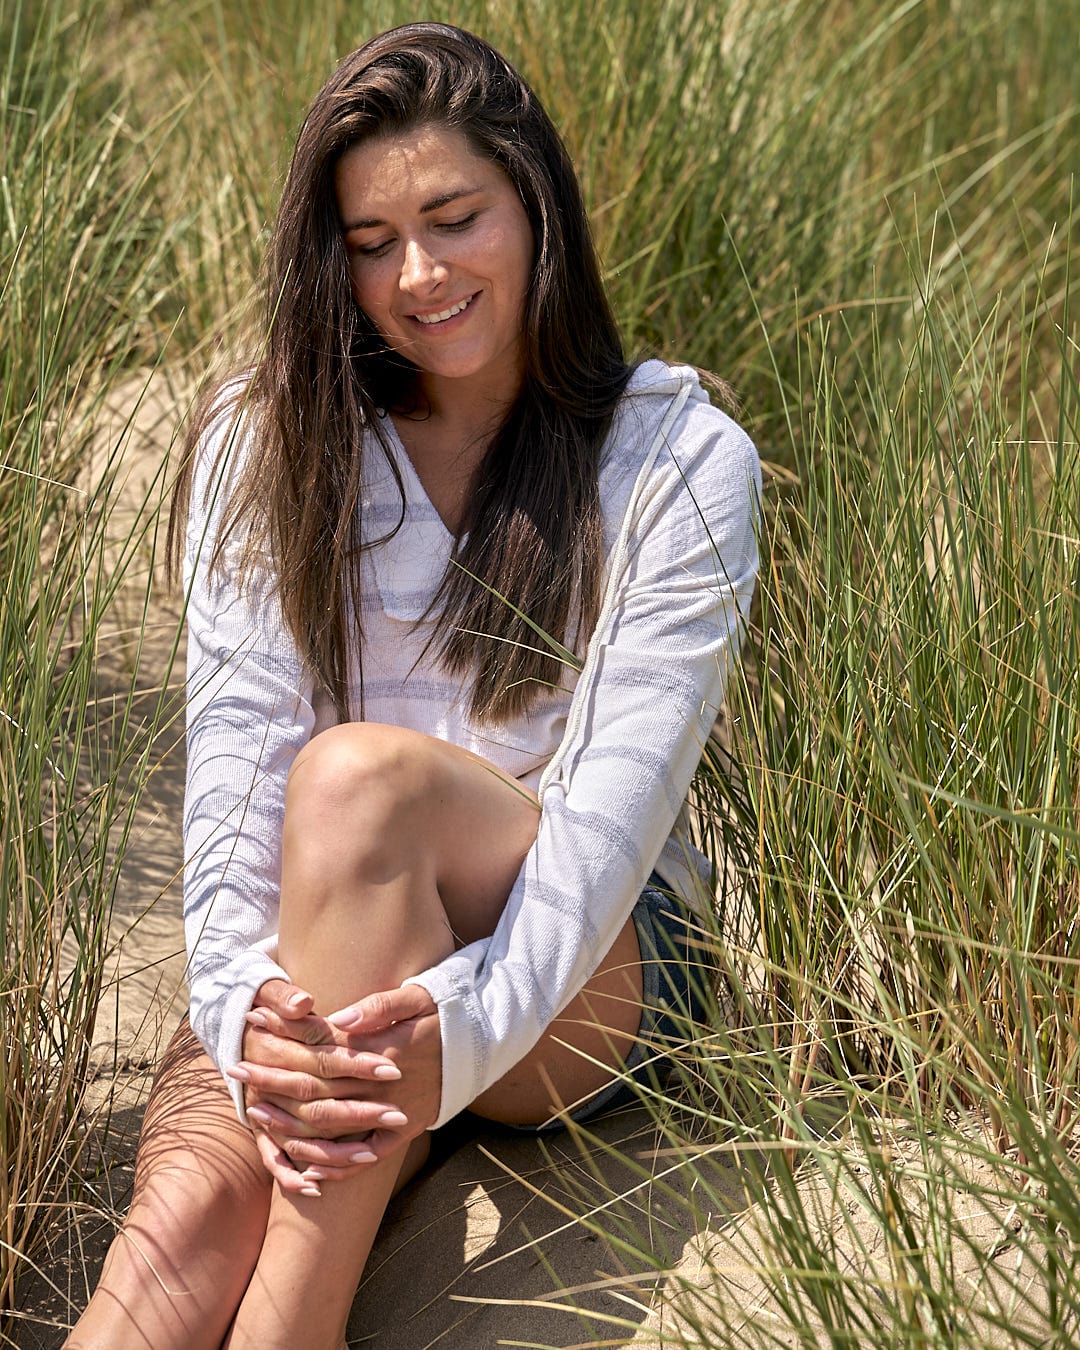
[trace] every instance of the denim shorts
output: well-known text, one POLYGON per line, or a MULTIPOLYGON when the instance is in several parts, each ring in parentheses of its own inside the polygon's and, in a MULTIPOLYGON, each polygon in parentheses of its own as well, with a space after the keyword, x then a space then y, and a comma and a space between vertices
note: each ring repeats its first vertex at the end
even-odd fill
MULTIPOLYGON (((652 1089, 660 1089, 671 1065, 667 1053, 691 1037, 693 1024, 707 1023, 709 1005, 704 992, 709 977, 695 920, 655 872, 650 877, 632 912, 641 952, 643 1003, 637 1038, 623 1064, 622 1073, 569 1114, 569 1120, 581 1123, 641 1100, 628 1078, 652 1089)), ((537 1125, 504 1126, 519 1133, 546 1134, 565 1128, 566 1119, 556 1119, 537 1125)))

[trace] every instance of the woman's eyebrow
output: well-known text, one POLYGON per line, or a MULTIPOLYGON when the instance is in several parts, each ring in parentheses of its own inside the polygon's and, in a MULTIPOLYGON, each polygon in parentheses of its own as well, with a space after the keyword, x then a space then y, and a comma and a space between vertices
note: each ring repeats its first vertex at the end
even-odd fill
MULTIPOLYGON (((453 190, 430 199, 422 204, 419 209, 420 214, 428 214, 448 205, 461 198, 471 196, 482 191, 481 185, 453 190)), ((377 228, 386 224, 385 221, 375 218, 363 218, 343 225, 343 232, 347 234, 356 230, 377 228)))

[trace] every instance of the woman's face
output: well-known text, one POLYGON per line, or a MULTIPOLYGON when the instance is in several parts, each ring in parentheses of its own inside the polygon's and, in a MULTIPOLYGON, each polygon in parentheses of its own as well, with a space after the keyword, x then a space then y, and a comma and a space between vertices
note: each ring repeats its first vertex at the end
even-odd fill
POLYGON ((421 370, 426 391, 434 397, 451 392, 450 381, 468 381, 484 399, 512 399, 522 378, 523 320, 534 255, 533 231, 521 199, 507 176, 493 162, 475 154, 461 132, 429 124, 407 132, 368 139, 347 149, 335 169, 335 192, 354 298, 391 347, 421 370))

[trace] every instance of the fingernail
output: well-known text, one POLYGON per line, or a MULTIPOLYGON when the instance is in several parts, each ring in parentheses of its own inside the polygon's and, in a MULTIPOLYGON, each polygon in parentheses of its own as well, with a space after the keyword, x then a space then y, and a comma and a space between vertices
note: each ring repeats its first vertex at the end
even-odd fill
POLYGON ((375 1067, 373 1071, 373 1076, 378 1079, 389 1080, 397 1080, 401 1078, 401 1072, 395 1065, 389 1064, 382 1064, 375 1067))
POLYGON ((250 1025, 265 1028, 268 1024, 265 1016, 260 1010, 251 1010, 245 1016, 245 1021, 250 1025))
POLYGON ((312 1185, 310 1186, 305 1186, 300 1190, 299 1194, 311 1198, 321 1198, 321 1191, 318 1186, 312 1185))
POLYGON ((370 1150, 359 1150, 350 1156, 350 1161, 356 1163, 365 1163, 377 1161, 377 1155, 370 1150))
POLYGON ((378 1119, 378 1123, 385 1126, 394 1127, 402 1126, 408 1124, 408 1119, 406 1115, 397 1110, 392 1110, 383 1113, 378 1119))
POLYGON ((329 1015, 327 1019, 328 1023, 340 1029, 347 1029, 359 1025, 362 1021, 362 1012, 350 1009, 345 1009, 329 1015))
POLYGON ((308 995, 300 990, 288 997, 287 1006, 295 1008, 308 1001, 308 995))
POLYGON ((325 1180, 325 1174, 314 1168, 306 1168, 302 1175, 306 1182, 316 1183, 325 1180))
POLYGON ((253 1106, 248 1108, 246 1113, 248 1118, 258 1124, 266 1126, 272 1123, 272 1116, 263 1108, 259 1106, 253 1106))
POLYGON ((250 1075, 247 1069, 240 1065, 235 1065, 226 1070, 227 1075, 236 1080, 242 1082, 246 1082, 250 1081, 250 1075))

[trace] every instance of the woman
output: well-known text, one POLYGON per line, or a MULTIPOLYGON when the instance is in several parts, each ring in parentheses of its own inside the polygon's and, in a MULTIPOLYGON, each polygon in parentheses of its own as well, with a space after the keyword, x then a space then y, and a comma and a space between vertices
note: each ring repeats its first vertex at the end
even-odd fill
POLYGON ((654 361, 628 367, 605 296, 573 168, 547 116, 515 71, 483 41, 453 28, 419 24, 385 33, 347 58, 315 100, 299 136, 270 252, 267 350, 255 373, 220 392, 196 427, 185 546, 190 594, 185 903, 192 1017, 167 1052, 146 1116, 132 1208, 71 1346, 340 1347, 354 1290, 389 1197, 426 1159, 427 1133, 463 1108, 515 1127, 543 1128, 564 1112, 583 1120, 626 1094, 618 1073, 642 1073, 650 1043, 670 1029, 662 999, 687 999, 687 921, 657 884, 691 900, 703 889, 680 819, 683 801, 720 700, 754 582, 757 457, 743 432, 709 404, 693 372, 654 361))

